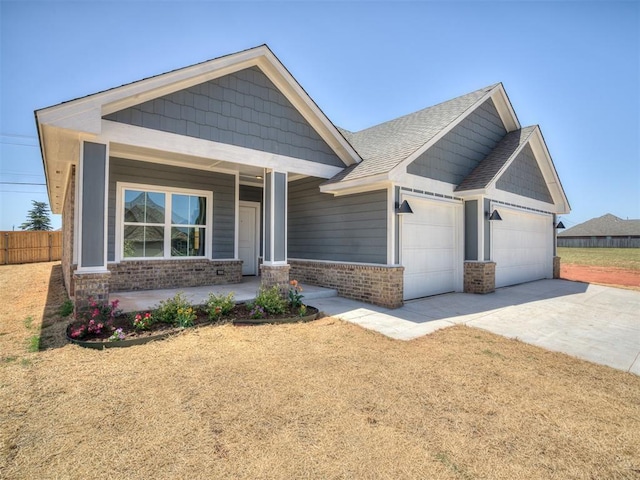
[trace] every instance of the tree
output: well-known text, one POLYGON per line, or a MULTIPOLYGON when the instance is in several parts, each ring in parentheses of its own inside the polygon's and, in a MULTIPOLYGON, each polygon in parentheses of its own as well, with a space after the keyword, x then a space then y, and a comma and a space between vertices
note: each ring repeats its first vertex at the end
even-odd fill
POLYGON ((28 212, 27 221, 20 225, 20 230, 37 231, 47 231, 52 230, 51 224, 50 213, 46 202, 32 201, 33 208, 28 212))

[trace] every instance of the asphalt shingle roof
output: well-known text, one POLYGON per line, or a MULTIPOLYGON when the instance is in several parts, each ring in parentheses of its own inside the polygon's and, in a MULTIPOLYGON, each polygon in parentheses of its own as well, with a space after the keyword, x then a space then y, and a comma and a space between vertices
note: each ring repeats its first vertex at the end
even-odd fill
POLYGON ((625 220, 611 214, 606 214, 602 216, 594 218, 570 228, 558 234, 559 237, 606 236, 640 236, 640 219, 635 219, 625 220))
POLYGON ((352 132, 338 128, 361 157, 363 161, 344 170, 324 184, 329 184, 366 177, 388 172, 428 142, 435 136, 462 115, 480 99, 499 84, 495 84, 453 99, 383 123, 357 132, 352 132))
POLYGON ((456 187, 455 191, 464 191, 484 188, 491 182, 506 163, 508 163, 522 144, 526 143, 529 138, 538 126, 529 126, 508 133, 489 154, 486 158, 482 160, 470 174, 456 187))

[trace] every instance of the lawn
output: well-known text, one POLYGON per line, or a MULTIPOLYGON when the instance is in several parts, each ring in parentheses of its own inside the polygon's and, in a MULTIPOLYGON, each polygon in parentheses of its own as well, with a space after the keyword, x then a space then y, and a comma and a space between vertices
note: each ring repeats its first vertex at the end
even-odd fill
POLYGON ((603 267, 610 267, 634 270, 640 270, 640 248, 578 248, 558 247, 558 254, 561 258, 563 263, 603 267))
POLYGON ((501 479, 640 478, 640 377, 583 361, 466 327, 452 327, 411 342, 398 341, 329 317, 311 323, 258 327, 208 326, 162 341, 132 348, 97 351, 66 344, 62 338, 65 322, 54 313, 63 300, 59 263, 0 267, 0 478, 133 478, 247 478, 365 478, 501 479))

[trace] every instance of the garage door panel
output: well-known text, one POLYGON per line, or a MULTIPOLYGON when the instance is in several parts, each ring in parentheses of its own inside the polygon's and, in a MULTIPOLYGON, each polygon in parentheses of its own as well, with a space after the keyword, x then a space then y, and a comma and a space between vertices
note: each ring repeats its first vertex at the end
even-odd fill
POLYGON ((410 202, 414 214, 403 216, 402 233, 402 263, 405 267, 404 282, 404 299, 417 298, 455 290, 456 266, 456 204, 411 198, 410 202))
POLYGON ((545 278, 550 278, 552 274, 552 217, 548 215, 523 212, 504 208, 499 211, 504 220, 492 222, 492 231, 493 259, 496 263, 496 287, 510 285, 545 278))

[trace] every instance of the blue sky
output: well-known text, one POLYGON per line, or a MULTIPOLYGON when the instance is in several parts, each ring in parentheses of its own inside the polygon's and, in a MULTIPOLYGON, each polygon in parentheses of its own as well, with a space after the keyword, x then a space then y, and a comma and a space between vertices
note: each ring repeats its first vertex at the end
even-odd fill
MULTIPOLYGON (((34 110, 265 43, 269 46, 335 125, 355 131, 501 81, 504 85, 522 125, 539 123, 573 210, 564 220, 567 227, 609 212, 624 218, 640 218, 640 2, 595 1, 535 2, 512 1, 378 2, 218 2, 136 1, 122 2, 0 1, 0 183, 0 202, 0 230, 16 229, 25 220, 32 200, 47 201, 44 185, 18 185, 14 182, 39 183, 45 182, 33 114, 34 110)), ((53 216, 54 227, 60 227, 60 216, 53 216)))

